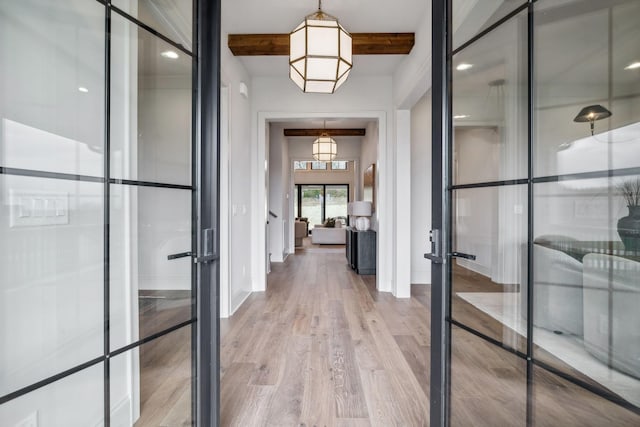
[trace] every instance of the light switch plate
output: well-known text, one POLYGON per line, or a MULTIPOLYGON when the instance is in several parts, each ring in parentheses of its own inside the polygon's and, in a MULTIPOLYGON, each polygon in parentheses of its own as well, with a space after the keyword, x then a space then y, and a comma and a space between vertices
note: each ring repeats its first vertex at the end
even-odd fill
POLYGON ((10 228, 23 227, 29 227, 53 225, 63 225, 69 223, 69 193, 61 192, 27 191, 10 189, 10 228))

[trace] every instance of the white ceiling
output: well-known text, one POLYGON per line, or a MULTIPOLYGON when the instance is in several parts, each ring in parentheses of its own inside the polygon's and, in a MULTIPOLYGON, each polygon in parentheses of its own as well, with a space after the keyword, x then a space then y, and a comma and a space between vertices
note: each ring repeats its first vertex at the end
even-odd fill
MULTIPOLYGON (((350 32, 416 32, 430 4, 429 0, 323 0, 322 5, 323 11, 338 18, 339 22, 350 32)), ((231 34, 252 33, 288 33, 304 20, 305 16, 316 11, 318 4, 316 0, 222 0, 222 25, 224 31, 231 34)), ((351 75, 391 75, 404 56, 400 55, 358 55, 353 58, 354 66, 351 75)), ((253 76, 277 76, 288 75, 288 56, 279 57, 238 57, 249 73, 253 76)))

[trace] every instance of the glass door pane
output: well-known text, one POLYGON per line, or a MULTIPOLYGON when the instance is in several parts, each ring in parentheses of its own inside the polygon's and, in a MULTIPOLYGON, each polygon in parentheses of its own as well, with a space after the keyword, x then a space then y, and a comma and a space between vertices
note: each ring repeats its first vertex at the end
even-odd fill
POLYGON ((477 188, 456 190, 453 194, 454 215, 452 248, 454 252, 462 254, 451 262, 452 278, 452 318, 468 327, 513 349, 525 352, 527 341, 527 302, 526 295, 527 273, 527 189, 525 185, 477 188), (464 257, 471 254, 474 259, 464 257))
POLYGON ((51 425, 93 425, 102 420, 102 366, 98 361, 104 354, 104 258, 104 225, 105 221, 104 172, 105 130, 104 104, 105 55, 104 6, 97 2, 32 0, 0 2, 0 402, 0 426, 14 426, 38 412, 51 425), (59 384, 47 382, 64 372, 86 365, 89 361, 93 363, 88 370, 78 371, 59 384), (85 404, 75 420, 72 414, 57 414, 60 408, 72 409, 83 395, 85 404), (62 390, 69 393, 60 395, 58 408, 51 399, 62 390), (33 388, 36 383, 47 386, 33 388))
MULTIPOLYGON (((536 99, 535 120, 537 128, 533 151, 535 168, 533 191, 534 210, 533 247, 533 357, 601 396, 576 391, 587 416, 569 415, 592 425, 640 425, 640 319, 638 308, 640 300, 640 120, 638 113, 640 102, 640 26, 640 3, 632 0, 625 1, 579 2, 567 9, 550 0, 541 0, 535 4, 536 99), (635 414, 615 406, 611 400, 635 410, 635 414)), ((538 400, 548 402, 560 397, 561 382, 538 370, 535 380, 538 400)), ((536 405, 536 418, 542 426, 562 410, 557 405, 536 405)))
MULTIPOLYGON (((30 0, 0 2, 0 426, 192 426, 195 404, 195 293, 196 285, 192 252, 195 240, 192 208, 197 195, 193 185, 194 56, 191 52, 194 1, 157 1, 30 0)), ((214 174, 206 183, 217 187, 214 174)), ((202 209, 216 209, 205 201, 202 209)))
POLYGON ((325 218, 338 218, 342 220, 343 224, 346 224, 347 216, 347 209, 349 201, 349 185, 326 185, 325 208, 325 218))
MULTIPOLYGON (((137 426, 191 425, 191 395, 193 387, 191 330, 194 323, 194 263, 191 253, 193 246, 192 201, 196 194, 192 187, 192 56, 128 19, 115 13, 112 17, 111 46, 111 83, 112 118, 111 122, 110 240, 110 341, 110 350, 118 354, 110 360, 111 413, 114 419, 124 416, 129 408, 134 416, 129 420, 137 426), (130 396, 130 400, 123 399, 122 394, 130 396)), ((140 8, 140 17, 158 8, 140 8)))
POLYGON ((322 224, 324 221, 324 185, 301 185, 301 217, 305 217, 308 218, 309 230, 312 230, 316 224, 322 224))

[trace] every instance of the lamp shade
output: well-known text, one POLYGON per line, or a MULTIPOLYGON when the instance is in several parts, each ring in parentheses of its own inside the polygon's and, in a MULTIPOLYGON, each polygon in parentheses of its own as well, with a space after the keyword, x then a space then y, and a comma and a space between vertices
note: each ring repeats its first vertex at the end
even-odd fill
POLYGON ((337 145, 336 141, 327 134, 323 134, 313 142, 312 152, 314 160, 321 161, 332 161, 336 158, 337 154, 337 145))
POLYGON ((582 109, 574 119, 574 122, 586 122, 595 121, 609 117, 613 114, 611 112, 601 105, 590 105, 582 109))
POLYGON ((368 217, 372 215, 372 203, 368 201, 356 201, 352 202, 351 211, 351 215, 356 216, 364 216, 368 217))
POLYGON ((338 22, 336 18, 325 13, 319 7, 317 12, 306 17, 304 21, 290 33, 290 53, 289 57, 290 69, 290 77, 304 92, 323 93, 332 93, 345 82, 352 67, 352 37, 338 22))
POLYGON ((590 105, 582 109, 574 119, 574 122, 589 122, 590 124, 591 135, 594 135, 594 121, 610 117, 612 113, 604 107, 600 105, 590 105))

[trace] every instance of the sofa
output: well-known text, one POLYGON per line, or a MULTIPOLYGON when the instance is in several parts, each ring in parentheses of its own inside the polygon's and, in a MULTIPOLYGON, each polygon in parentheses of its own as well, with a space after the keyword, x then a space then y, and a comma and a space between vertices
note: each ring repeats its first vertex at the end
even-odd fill
POLYGON ((346 228, 343 226, 341 221, 335 221, 335 227, 327 227, 322 224, 315 224, 311 235, 313 244, 334 244, 334 245, 346 243, 346 228))
POLYGON ((611 255, 593 253, 584 256, 584 344, 587 351, 599 360, 619 371, 640 379, 640 260, 623 258, 611 255))
MULTIPOLYGON (((533 320, 534 325, 552 331, 579 336, 583 336, 583 266, 581 262, 563 251, 550 248, 544 246, 550 244, 570 244, 578 241, 564 236, 541 236, 534 241, 533 250, 534 269, 533 274, 535 294, 533 320)), ((523 267, 521 283, 521 312, 524 318, 527 312, 527 269, 523 267)), ((522 250, 522 265, 527 265, 527 245, 522 250)))
POLYGON ((308 236, 308 221, 296 219, 294 223, 294 227, 295 247, 299 247, 303 245, 303 239, 308 236))

